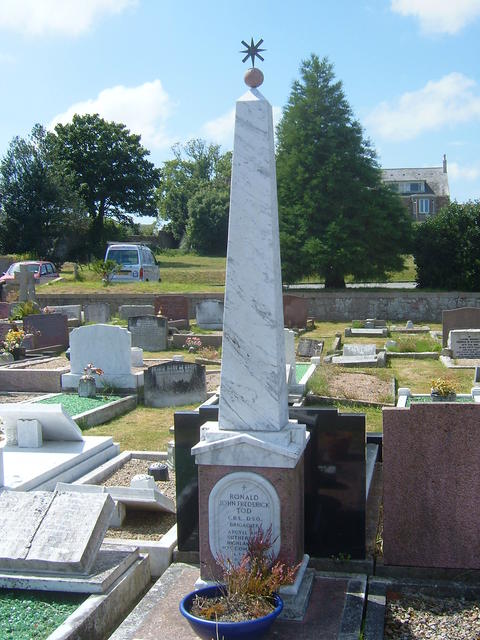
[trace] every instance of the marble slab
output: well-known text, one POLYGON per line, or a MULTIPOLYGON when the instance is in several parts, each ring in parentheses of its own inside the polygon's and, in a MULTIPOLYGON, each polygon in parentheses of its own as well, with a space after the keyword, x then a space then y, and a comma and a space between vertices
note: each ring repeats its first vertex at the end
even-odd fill
POLYGON ((279 238, 273 120, 271 106, 257 89, 251 89, 237 101, 236 111, 227 256, 227 261, 219 416, 220 429, 243 431, 274 431, 283 429, 288 421, 288 394, 285 372, 285 344, 279 238))
POLYGON ((93 563, 102 542, 114 508, 113 500, 107 495, 84 495, 70 492, 66 493, 32 492, 5 492, 0 495, 0 569, 12 572, 24 571, 33 572, 88 573, 93 563))
POLYGON ((82 441, 83 437, 80 429, 73 419, 67 414, 61 404, 55 404, 49 405, 37 403, 2 403, 0 406, 0 417, 3 421, 5 426, 15 426, 18 419, 29 420, 38 420, 42 427, 42 434, 43 440, 64 441, 82 441))

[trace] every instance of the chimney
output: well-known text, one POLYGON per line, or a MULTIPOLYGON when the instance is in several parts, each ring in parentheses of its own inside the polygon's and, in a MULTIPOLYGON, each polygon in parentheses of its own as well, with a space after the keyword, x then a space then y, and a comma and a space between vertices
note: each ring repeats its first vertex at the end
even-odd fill
POLYGON ((443 157, 443 173, 447 173, 447 161, 446 154, 444 154, 443 157))

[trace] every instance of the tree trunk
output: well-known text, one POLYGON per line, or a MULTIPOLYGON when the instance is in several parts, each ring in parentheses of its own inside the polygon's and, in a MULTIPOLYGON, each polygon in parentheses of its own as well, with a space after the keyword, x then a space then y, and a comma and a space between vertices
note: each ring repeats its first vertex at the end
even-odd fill
POLYGON ((345 283, 344 274, 333 269, 327 271, 325 278, 325 289, 343 289, 346 287, 345 283))

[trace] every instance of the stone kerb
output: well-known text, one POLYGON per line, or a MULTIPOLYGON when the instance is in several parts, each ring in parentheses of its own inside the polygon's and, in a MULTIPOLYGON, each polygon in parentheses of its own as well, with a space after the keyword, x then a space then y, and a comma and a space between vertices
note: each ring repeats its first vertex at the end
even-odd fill
POLYGON ((433 403, 429 404, 413 404, 408 408, 383 408, 384 543, 384 562, 389 565, 469 569, 480 569, 480 557, 477 550, 480 525, 480 514, 478 507, 480 468, 480 434, 478 428, 480 417, 480 404, 433 403))
POLYGON ((142 381, 140 377, 132 374, 131 357, 131 335, 129 331, 121 327, 103 324, 82 326, 73 330, 70 336, 70 361, 71 369, 70 373, 62 375, 62 388, 77 388, 80 376, 84 374, 84 368, 90 363, 103 370, 102 376, 97 376, 96 380, 98 389, 102 387, 103 383, 109 384, 124 389, 135 389, 142 381))

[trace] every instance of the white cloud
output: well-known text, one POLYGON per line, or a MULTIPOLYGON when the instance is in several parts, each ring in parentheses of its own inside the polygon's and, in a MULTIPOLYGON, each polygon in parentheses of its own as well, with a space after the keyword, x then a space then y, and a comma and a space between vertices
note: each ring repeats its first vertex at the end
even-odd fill
POLYGON ((466 122, 480 118, 480 95, 476 91, 476 81, 459 73, 452 73, 436 81, 430 81, 422 88, 416 91, 403 93, 394 103, 382 102, 366 117, 365 121, 370 130, 385 139, 393 141, 410 140, 429 130, 437 130, 446 125, 453 125, 466 122))
POLYGON ((87 31, 92 25, 104 15, 122 13, 126 8, 137 5, 138 0, 0 0, 0 29, 7 29, 29 35, 35 35, 62 34, 70 36, 76 36, 87 31))
POLYGON ((427 33, 443 33, 454 34, 458 32, 470 22, 480 15, 480 0, 391 0, 391 10, 404 16, 413 16, 419 19, 422 30, 427 33))
MULTIPOLYGON (((233 146, 233 138, 235 118, 235 108, 232 108, 231 110, 215 119, 209 121, 202 126, 202 135, 216 144, 220 144, 231 150, 233 146)), ((272 106, 274 130, 282 115, 282 107, 272 106)))
POLYGON ((480 178, 480 166, 462 166, 457 163, 453 162, 449 162, 448 167, 449 178, 450 177, 454 179, 461 179, 469 181, 474 181, 480 178))
POLYGON ((161 80, 157 79, 135 87, 126 87, 121 85, 105 89, 99 93, 96 98, 73 104, 63 113, 59 114, 53 118, 49 125, 50 130, 57 124, 70 122, 74 114, 93 114, 98 113, 103 119, 124 123, 131 132, 142 135, 142 142, 146 147, 158 149, 169 147, 174 141, 168 137, 165 131, 165 124, 172 110, 172 104, 167 92, 162 88, 161 80))

